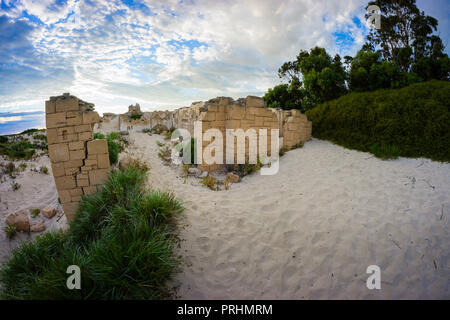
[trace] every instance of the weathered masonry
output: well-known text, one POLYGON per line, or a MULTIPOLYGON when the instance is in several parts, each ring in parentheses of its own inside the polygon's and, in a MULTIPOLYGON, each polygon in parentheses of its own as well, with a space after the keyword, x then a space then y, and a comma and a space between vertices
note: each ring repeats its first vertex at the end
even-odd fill
POLYGON ((93 125, 101 120, 98 113, 94 111, 94 105, 83 101, 67 93, 60 96, 52 97, 45 103, 47 136, 50 160, 58 194, 66 216, 69 221, 73 218, 81 196, 97 192, 97 188, 106 180, 110 169, 107 141, 103 139, 93 140, 93 125))
MULTIPOLYGON (((248 97, 235 100, 228 97, 220 97, 204 102, 195 102, 189 107, 182 108, 172 111, 141 112, 139 105, 129 107, 128 113, 118 115, 110 113, 104 115, 99 127, 102 132, 121 131, 141 131, 145 129, 156 130, 160 132, 168 131, 172 128, 182 128, 188 130, 193 137, 194 133, 194 122, 202 120, 202 133, 211 128, 219 129, 225 138, 227 129, 241 129, 245 130, 254 129, 257 133, 259 129, 268 129, 267 141, 271 141, 270 129, 279 129, 279 146, 290 148, 301 142, 305 142, 311 138, 312 124, 305 115, 296 110, 286 110, 266 108, 264 100, 259 97, 248 96, 248 97)), ((210 165, 202 164, 200 169, 211 172, 223 168, 223 164, 214 164, 210 165)), ((211 142, 203 141, 203 150, 211 142)), ((268 154, 271 154, 271 146, 269 143, 267 147, 268 154)), ((248 156, 248 147, 246 147, 246 156, 248 156)))

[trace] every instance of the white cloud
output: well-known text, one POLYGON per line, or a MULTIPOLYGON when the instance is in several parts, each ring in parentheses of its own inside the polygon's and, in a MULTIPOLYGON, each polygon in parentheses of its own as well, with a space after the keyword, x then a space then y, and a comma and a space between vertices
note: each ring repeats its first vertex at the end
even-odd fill
MULTIPOLYGON (((71 77, 69 82, 56 83, 52 80, 40 94, 41 99, 68 91, 96 104, 102 113, 112 109, 124 111, 128 104, 138 102, 144 107, 151 108, 161 105, 186 105, 195 100, 212 98, 217 95, 243 96, 247 94, 261 94, 270 87, 278 83, 277 69, 283 62, 294 59, 300 49, 308 49, 316 45, 324 46, 332 54, 354 52, 362 43, 364 34, 353 25, 352 18, 356 15, 362 18, 366 1, 358 0, 341 1, 303 0, 271 1, 267 0, 197 1, 143 1, 149 9, 129 8, 120 1, 79 1, 71 0, 65 5, 55 6, 49 1, 22 0, 19 7, 42 20, 46 24, 36 28, 30 37, 36 52, 43 60, 43 64, 55 68, 63 68, 71 77), (342 50, 334 44, 333 32, 339 30, 349 32, 356 40, 356 46, 342 50), (190 39, 199 45, 189 46, 190 39)), ((16 101, 17 97, 2 97, 16 101)))

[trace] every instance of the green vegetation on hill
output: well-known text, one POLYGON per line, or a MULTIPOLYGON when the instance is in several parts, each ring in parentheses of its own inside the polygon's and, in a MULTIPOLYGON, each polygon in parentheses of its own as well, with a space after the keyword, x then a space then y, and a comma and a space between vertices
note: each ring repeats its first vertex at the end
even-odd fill
POLYGON ((428 82, 416 84, 405 88, 392 90, 380 90, 372 92, 358 93, 352 93, 334 100, 322 104, 307 112, 307 116, 313 123, 313 135, 318 138, 329 140, 346 147, 372 153, 381 158, 394 158, 399 156, 410 157, 425 157, 441 161, 450 161, 450 82, 433 80, 428 82))
POLYGON ((23 159, 28 160, 32 158, 35 154, 37 149, 44 150, 48 149, 46 134, 34 134, 32 139, 24 135, 40 131, 36 129, 27 129, 24 133, 7 136, 0 136, 0 154, 9 158, 13 160, 18 159, 23 159))
POLYGON ((153 299, 169 298, 171 293, 167 283, 179 264, 173 250, 175 241, 174 228, 174 217, 183 210, 181 203, 170 194, 157 191, 148 191, 144 188, 147 168, 136 163, 127 169, 111 173, 102 190, 95 194, 82 197, 75 219, 71 223, 68 231, 50 232, 18 247, 0 271, 1 296, 6 299, 153 299), (78 265, 81 271, 81 290, 68 290, 66 286, 68 275, 66 271, 69 265, 78 265))
MULTIPOLYGON (((308 51, 301 49, 295 60, 283 63, 278 71, 279 77, 288 83, 281 84, 269 89, 264 98, 269 108, 297 109, 303 112, 307 111, 322 103, 333 100, 350 92, 358 92, 373 91, 381 89, 396 89, 406 87, 416 83, 434 80, 450 81, 450 58, 445 52, 445 46, 437 32, 438 22, 434 17, 428 16, 416 6, 416 0, 377 0, 369 2, 367 7, 375 5, 380 8, 381 28, 371 28, 366 38, 366 42, 354 57, 346 56, 342 59, 338 54, 333 57, 323 48, 316 47, 308 51)), ((370 14, 365 17, 369 18, 370 14)))

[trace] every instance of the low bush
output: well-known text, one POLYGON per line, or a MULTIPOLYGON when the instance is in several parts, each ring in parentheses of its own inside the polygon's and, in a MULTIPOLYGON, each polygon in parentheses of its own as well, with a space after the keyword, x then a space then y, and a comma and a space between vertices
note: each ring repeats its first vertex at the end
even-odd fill
POLYGON ((10 157, 8 158, 17 159, 31 159, 35 152, 35 148, 36 146, 26 141, 20 141, 18 142, 12 142, 0 143, 0 154, 3 155, 10 157))
POLYGON ((34 218, 35 218, 40 214, 41 210, 38 208, 31 208, 29 209, 31 217, 34 218))
POLYGON ((313 123, 313 135, 318 138, 328 140, 349 148, 373 153, 375 156, 387 159, 400 156, 407 157, 425 157, 440 161, 450 161, 450 83, 434 80, 399 89, 391 89, 360 93, 352 93, 335 100, 320 105, 306 113, 308 117, 313 123))
POLYGON ((82 198, 74 220, 70 224, 69 231, 50 232, 22 245, 13 251, 11 256, 0 272, 1 296, 6 299, 153 299, 170 298, 172 293, 167 284, 178 264, 178 257, 174 254, 175 232, 174 218, 182 209, 182 204, 169 193, 154 191, 147 191, 144 187, 146 176, 145 169, 133 166, 124 170, 112 172, 100 192, 82 198), (81 290, 67 290, 66 283, 68 275, 66 271, 69 265, 78 265, 81 271, 81 290))

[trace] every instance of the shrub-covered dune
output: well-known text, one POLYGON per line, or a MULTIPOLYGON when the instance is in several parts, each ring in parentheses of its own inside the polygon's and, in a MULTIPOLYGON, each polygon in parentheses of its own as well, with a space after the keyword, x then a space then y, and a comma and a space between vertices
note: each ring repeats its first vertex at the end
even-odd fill
POLYGON ((182 204, 169 193, 144 190, 147 168, 136 165, 124 170, 112 172, 102 190, 94 195, 84 196, 80 203, 76 217, 71 223, 68 231, 50 232, 22 245, 13 251, 11 258, 3 265, 0 274, 1 298, 8 299, 158 299, 172 297, 167 282, 177 268, 178 260, 173 251, 174 241, 174 228, 173 217, 182 210, 182 204), (81 278, 81 290, 68 290, 66 282, 69 275, 65 272, 70 265, 80 266, 81 278))
POLYGON ((352 93, 334 100, 322 104, 307 112, 307 116, 313 123, 313 136, 322 139, 326 139, 346 147, 363 151, 368 151, 381 158, 412 157, 425 157, 440 161, 450 161, 450 83, 441 81, 429 81, 400 89, 358 93, 352 93))

